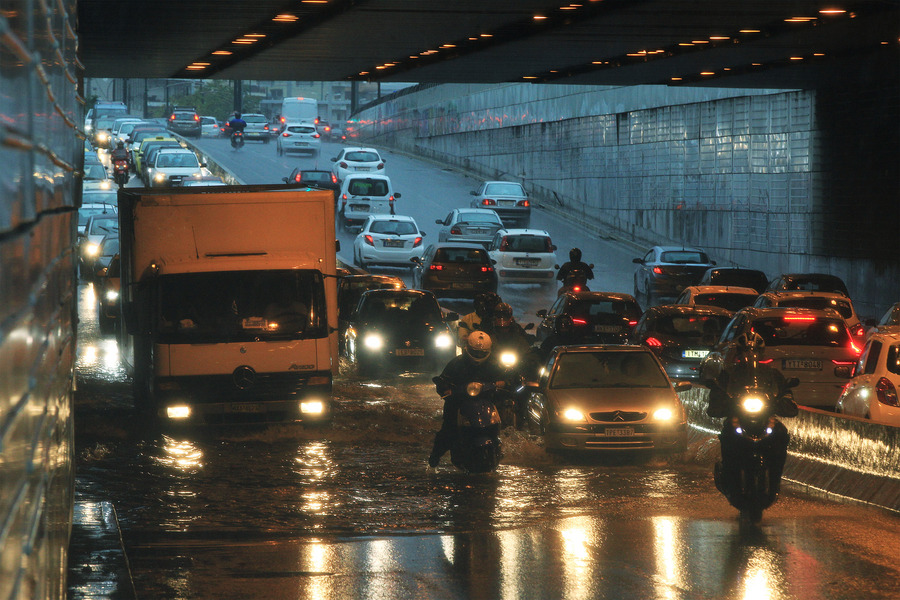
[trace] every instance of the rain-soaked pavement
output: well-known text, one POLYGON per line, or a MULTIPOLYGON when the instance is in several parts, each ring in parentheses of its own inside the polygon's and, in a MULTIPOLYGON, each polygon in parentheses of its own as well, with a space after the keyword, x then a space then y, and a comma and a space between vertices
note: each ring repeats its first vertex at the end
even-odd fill
POLYGON ((439 422, 440 403, 427 376, 409 376, 366 382, 349 372, 335 384, 336 414, 332 427, 311 430, 295 425, 225 429, 185 433, 164 432, 136 417, 113 336, 98 336, 91 286, 81 286, 76 405, 77 497, 82 502, 104 502, 114 507, 138 599, 520 598, 681 598, 803 599, 896 598, 900 585, 898 517, 878 510, 814 498, 789 489, 755 529, 741 529, 734 510, 715 491, 710 473, 716 444, 698 437, 683 458, 573 459, 546 454, 538 437, 514 431, 504 435, 505 460, 495 475, 471 477, 454 470, 446 460, 437 470, 426 469, 425 460, 439 422))

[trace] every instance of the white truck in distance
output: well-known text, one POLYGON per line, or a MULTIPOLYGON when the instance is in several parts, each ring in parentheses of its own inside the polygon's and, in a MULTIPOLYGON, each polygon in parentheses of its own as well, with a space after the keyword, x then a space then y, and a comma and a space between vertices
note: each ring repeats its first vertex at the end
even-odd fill
POLYGON ((282 100, 281 112, 279 118, 280 125, 305 123, 308 124, 318 124, 319 120, 317 100, 312 98, 296 97, 289 97, 282 100))
POLYGON ((337 368, 336 238, 333 193, 271 186, 220 187, 120 190, 122 315, 122 354, 133 373, 135 406, 158 414, 163 420, 191 424, 298 421, 320 423, 331 419, 333 373, 337 368))

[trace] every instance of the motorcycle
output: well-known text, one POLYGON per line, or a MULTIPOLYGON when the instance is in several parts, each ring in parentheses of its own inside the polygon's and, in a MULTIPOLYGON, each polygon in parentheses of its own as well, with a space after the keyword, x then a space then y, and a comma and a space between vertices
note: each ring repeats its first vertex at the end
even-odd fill
POLYGON ((243 147, 244 143, 243 132, 241 131, 234 131, 231 135, 231 145, 233 149, 239 149, 243 147))
POLYGON ((128 161, 125 159, 118 159, 114 161, 114 179, 120 189, 127 184, 129 178, 128 170, 129 172, 128 161))
MULTIPOLYGON (((568 292, 590 291, 587 284, 589 278, 587 272, 582 268, 575 268, 570 271, 562 282, 562 284, 558 291, 558 297, 568 292)), ((592 269, 594 264, 587 265, 592 269)))
MULTIPOLYGON (((457 433, 450 448, 450 460, 454 466, 468 473, 485 473, 494 471, 503 457, 499 435, 501 421, 499 413, 494 402, 496 384, 492 382, 470 381, 461 396, 457 418, 457 433)), ((432 380, 437 384, 440 378, 436 377, 432 380)))
MULTIPOLYGON (((527 398, 530 391, 525 384, 529 381, 536 381, 541 362, 539 350, 532 347, 525 349, 522 344, 504 344, 502 340, 497 340, 494 353, 500 366, 506 371, 506 379, 510 384, 508 390, 501 390, 497 404, 503 427, 513 426, 520 430, 524 427, 527 398)), ((533 328, 533 323, 525 326, 526 331, 533 328)), ((535 337, 529 334, 528 339, 533 343, 535 337)))
MULTIPOLYGON (((756 524, 761 520, 763 511, 774 503, 780 488, 781 472, 787 441, 784 426, 776 419, 780 399, 774 395, 777 391, 754 382, 728 391, 730 397, 736 401, 732 417, 726 419, 726 424, 719 436, 722 447, 728 446, 733 454, 729 461, 728 471, 722 460, 715 464, 714 479, 717 488, 740 513, 741 519, 756 524), (779 435, 779 430, 784 431, 784 436, 779 435)), ((787 388, 795 387, 800 382, 796 377, 787 381, 787 388)))

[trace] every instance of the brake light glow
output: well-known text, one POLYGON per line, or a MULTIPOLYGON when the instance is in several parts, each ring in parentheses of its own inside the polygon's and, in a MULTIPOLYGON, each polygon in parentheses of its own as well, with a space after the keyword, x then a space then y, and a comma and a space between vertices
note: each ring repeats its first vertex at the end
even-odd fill
POLYGON ((442 271, 444 267, 442 266, 444 265, 437 264, 433 264, 429 266, 429 270, 434 271, 442 271))
POLYGON ((645 342, 648 346, 660 348, 663 345, 661 341, 654 337, 650 337, 645 340, 645 342))
POLYGON ((760 364, 770 364, 775 361, 771 357, 770 359, 760 360, 757 362, 760 364))
POLYGON ((496 201, 492 199, 488 199, 486 198, 482 200, 482 205, 488 206, 491 205, 496 205, 496 201))
POLYGON ((367 235, 364 236, 364 239, 365 243, 369 245, 374 247, 374 240, 373 236, 367 234, 367 235))
POLYGON ((455 235, 461 235, 461 229, 457 227, 453 227, 450 231, 450 234, 455 235))
POLYGON ((637 322, 636 320, 632 320, 628 321, 628 327, 632 327, 636 326, 637 322))
POLYGON ((573 286, 573 288, 572 288, 574 292, 580 292, 582 288, 581 287, 576 285, 577 286, 573 286))
POLYGON ((173 121, 175 118, 174 112, 169 118, 170 121, 173 121))
POLYGON ((302 181, 302 173, 298 173, 295 177, 295 181, 299 183, 300 182, 302 181))
POLYGON ((312 136, 315 138, 319 138, 320 136, 320 134, 318 133, 316 133, 312 136))
POLYGON ((482 266, 481 268, 481 272, 493 272, 493 270, 494 270, 492 266, 482 266))
POLYGON ((423 240, 423 238, 421 237, 416 237, 414 241, 413 246, 414 248, 420 246, 423 240))
POLYGON ((337 184, 337 178, 335 174, 333 173, 331 173, 331 177, 332 181, 333 184, 337 184))
POLYGON ((264 127, 264 130, 267 131, 268 131, 269 127, 267 123, 264 127))
POLYGON ((583 319, 573 318, 572 320, 573 324, 580 325, 585 325, 587 324, 587 320, 583 319))
POLYGON ((528 199, 524 199, 526 200, 519 201, 517 204, 517 206, 524 207, 529 207, 530 205, 530 203, 528 199))
POLYGON ((858 356, 862 353, 862 348, 858 347, 851 339, 850 343, 850 347, 853 352, 858 356))
POLYGON ((653 273, 657 274, 658 275, 663 274, 663 270, 658 266, 657 266, 653 268, 653 273))
POLYGON ((286 137, 291 137, 291 134, 289 132, 285 131, 286 132, 282 133, 282 137, 288 138, 286 137))
POLYGON ((784 316, 784 320, 788 322, 814 322, 817 318, 814 316, 784 316))
POLYGON ((882 377, 877 383, 875 387, 875 391, 879 402, 886 405, 896 407, 900 406, 900 402, 898 402, 898 395, 896 389, 893 384, 889 379, 882 377))
POLYGON ((195 121, 199 122, 200 120, 200 116, 195 114, 193 118, 195 121))
POLYGON ((851 366, 856 364, 856 361, 848 361, 832 359, 832 363, 838 366, 851 366))

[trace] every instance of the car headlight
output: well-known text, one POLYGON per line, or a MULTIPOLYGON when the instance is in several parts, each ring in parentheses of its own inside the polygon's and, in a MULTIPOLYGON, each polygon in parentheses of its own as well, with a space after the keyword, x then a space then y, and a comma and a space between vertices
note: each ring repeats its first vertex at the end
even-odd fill
POLYGON ((764 399, 758 396, 747 396, 742 399, 741 404, 742 407, 745 412, 753 414, 761 412, 765 405, 764 399))
POLYGON ((586 422, 586 418, 583 412, 577 409, 573 408, 567 408, 561 413, 561 417, 564 421, 573 422, 586 422))
POLYGON ((109 137, 110 136, 106 133, 99 133, 97 137, 100 142, 104 142, 108 141, 109 137))
POLYGON ((106 190, 111 188, 111 184, 109 180, 103 180, 100 184, 100 189, 102 189, 106 190))
POLYGON ((437 348, 444 349, 449 348, 454 345, 453 340, 450 335, 444 332, 438 335, 435 339, 435 345, 437 348))
POLYGON ((166 175, 162 172, 156 172, 153 177, 155 181, 160 182, 164 182, 166 179, 166 175))
POLYGON ((517 363, 518 357, 516 353, 508 351, 500 353, 500 362, 504 367, 509 368, 513 367, 517 363))
POLYGON ((371 350, 380 350, 384 345, 384 340, 382 336, 378 334, 369 334, 364 337, 363 343, 365 347, 371 350))
POLYGON ((114 290, 108 290, 105 295, 106 299, 109 301, 115 301, 119 296, 119 292, 114 290))
POLYGON ((659 421, 671 421, 674 416, 674 412, 669 408, 661 408, 654 411, 653 415, 653 419, 659 421))
POLYGON ((88 256, 96 256, 99 251, 99 245, 94 243, 90 243, 85 246, 85 254, 88 256))
POLYGON ((314 414, 318 415, 324 413, 325 407, 324 402, 320 400, 309 400, 300 402, 300 410, 301 414, 313 415, 314 414))
POLYGON ((174 405, 166 407, 166 414, 168 418, 175 420, 188 419, 191 415, 191 407, 188 405, 174 405))

